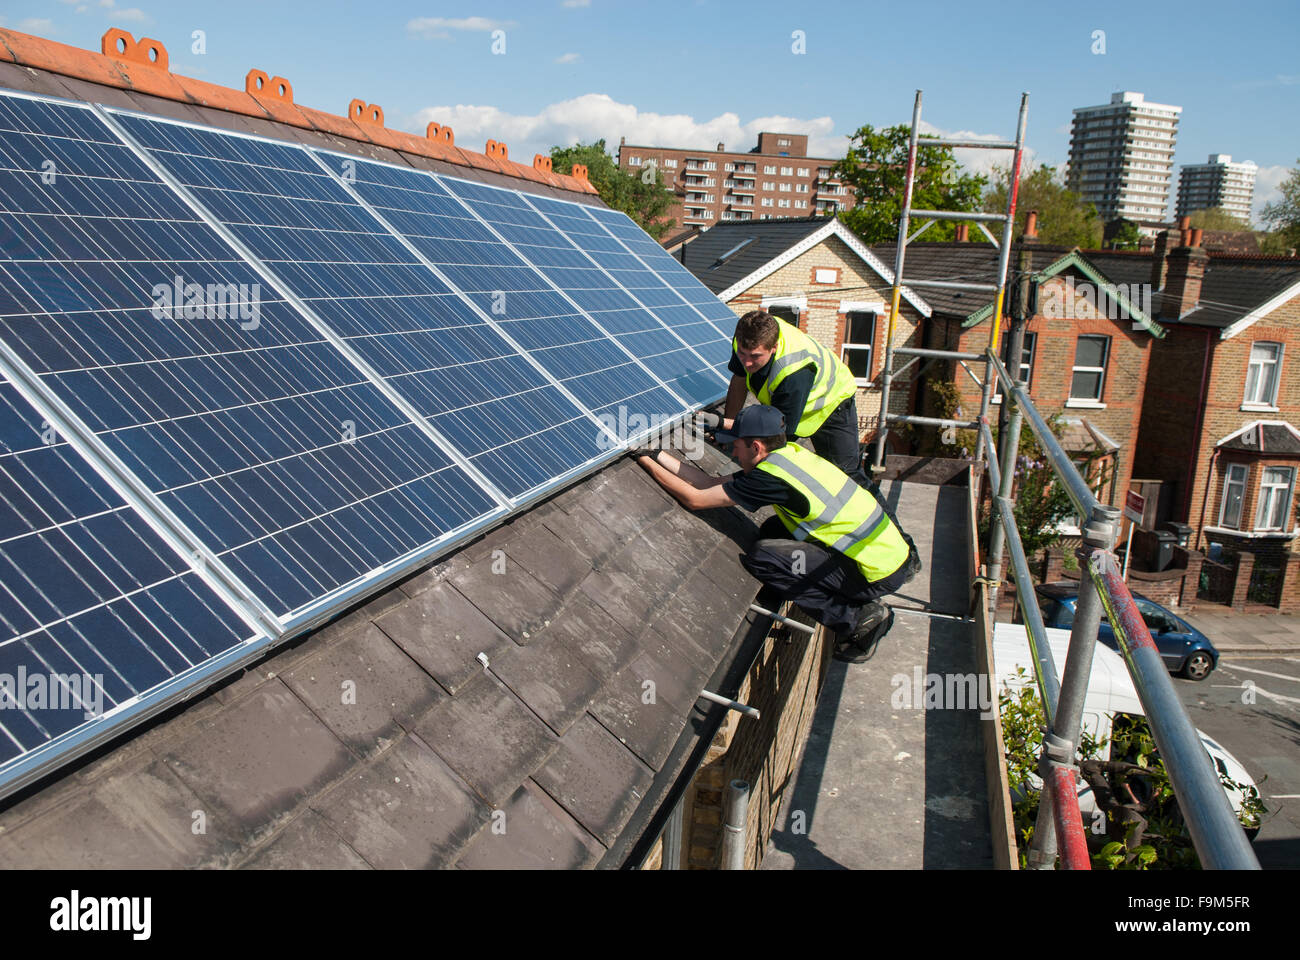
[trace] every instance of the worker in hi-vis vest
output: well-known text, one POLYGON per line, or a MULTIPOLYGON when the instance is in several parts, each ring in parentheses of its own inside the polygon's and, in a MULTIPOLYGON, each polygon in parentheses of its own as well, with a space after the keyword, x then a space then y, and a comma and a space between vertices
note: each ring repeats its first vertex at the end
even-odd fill
POLYGON ((792 325, 759 309, 742 315, 736 327, 729 366, 732 377, 721 420, 721 429, 727 430, 745 402, 746 392, 754 394, 760 404, 772 405, 784 415, 788 439, 809 438, 816 453, 862 483, 861 452, 856 409, 856 379, 850 369, 825 346, 792 325))
POLYGON ((835 657, 857 663, 870 657, 878 640, 892 624, 892 612, 876 599, 898 590, 921 569, 916 551, 879 500, 834 464, 788 440, 786 423, 780 411, 762 403, 740 410, 729 431, 718 431, 718 439, 732 444, 742 472, 716 477, 665 452, 636 447, 629 452, 681 504, 691 510, 738 505, 752 512, 770 504, 777 515, 764 523, 742 561, 747 571, 783 598, 792 601, 838 635, 835 657))

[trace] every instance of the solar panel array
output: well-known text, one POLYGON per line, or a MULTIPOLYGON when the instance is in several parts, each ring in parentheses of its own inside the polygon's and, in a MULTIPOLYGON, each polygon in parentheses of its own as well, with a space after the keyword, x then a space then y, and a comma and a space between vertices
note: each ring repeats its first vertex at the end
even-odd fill
POLYGON ((300 146, 75 103, 0 92, 0 438, 0 790, 0 794, 196 687, 616 455, 629 439, 619 425, 674 420, 722 396, 733 314, 621 213, 300 146))

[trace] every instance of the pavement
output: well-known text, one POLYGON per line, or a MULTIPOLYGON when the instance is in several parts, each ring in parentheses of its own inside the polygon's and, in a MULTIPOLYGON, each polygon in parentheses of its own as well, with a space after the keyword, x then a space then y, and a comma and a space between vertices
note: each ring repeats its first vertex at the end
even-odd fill
POLYGON ((992 868, 992 859, 978 703, 968 703, 958 687, 935 708, 924 709, 924 690, 932 673, 946 678, 974 675, 973 626, 959 618, 965 615, 968 586, 965 488, 889 482, 881 487, 900 522, 916 542, 924 566, 921 575, 885 601, 896 608, 896 621, 871 660, 858 665, 831 661, 803 755, 763 859, 762 869, 857 869, 992 868), (931 618, 924 611, 947 615, 931 618))
POLYGON ((1207 636, 1221 654, 1254 655, 1268 656, 1300 653, 1300 616, 1276 613, 1253 614, 1235 612, 1228 608, 1218 608, 1202 605, 1189 612, 1178 611, 1178 615, 1207 636))

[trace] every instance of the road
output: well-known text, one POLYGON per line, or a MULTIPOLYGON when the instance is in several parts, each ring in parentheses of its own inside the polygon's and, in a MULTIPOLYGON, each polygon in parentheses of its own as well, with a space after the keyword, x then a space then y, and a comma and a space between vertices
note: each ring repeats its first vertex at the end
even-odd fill
POLYGON ((1215 671, 1203 681, 1197 682, 1174 678, 1174 684, 1194 724, 1229 750, 1243 764, 1259 786, 1269 812, 1253 846, 1263 868, 1300 868, 1300 656, 1257 657, 1238 654, 1223 654, 1215 671))

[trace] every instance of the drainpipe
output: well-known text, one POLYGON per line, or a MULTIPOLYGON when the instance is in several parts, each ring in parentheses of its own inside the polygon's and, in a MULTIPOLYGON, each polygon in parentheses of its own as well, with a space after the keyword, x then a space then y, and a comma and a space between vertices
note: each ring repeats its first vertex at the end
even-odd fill
POLYGON ((1206 476, 1206 482, 1205 493, 1203 499, 1203 504, 1198 527, 1197 551, 1201 552, 1201 543, 1203 536, 1203 532, 1206 509, 1208 505, 1208 495, 1212 478, 1214 473, 1214 468, 1215 462, 1220 451, 1217 447, 1212 454, 1206 476))
MULTIPOLYGON (((1208 382, 1208 363, 1211 351, 1211 330, 1207 328, 1204 332, 1206 337, 1201 388, 1198 400, 1198 410, 1197 423, 1193 436, 1195 449, 1188 462, 1187 478, 1185 482, 1185 502, 1182 514, 1189 519, 1191 498, 1194 480, 1194 472, 1200 449, 1201 435, 1205 414, 1206 394, 1208 382)), ((1201 519, 1203 525, 1204 517, 1204 504, 1201 519)), ((1198 549, 1200 541, 1200 533, 1198 528, 1198 549)), ((1211 465, 1211 475, 1213 466, 1213 455, 1211 465)), ((1207 497, 1208 495, 1208 478, 1207 480, 1207 497)))
POLYGON ((750 787, 747 781, 737 779, 730 782, 727 797, 727 815, 724 832, 723 870, 745 870, 747 816, 750 787))

